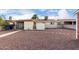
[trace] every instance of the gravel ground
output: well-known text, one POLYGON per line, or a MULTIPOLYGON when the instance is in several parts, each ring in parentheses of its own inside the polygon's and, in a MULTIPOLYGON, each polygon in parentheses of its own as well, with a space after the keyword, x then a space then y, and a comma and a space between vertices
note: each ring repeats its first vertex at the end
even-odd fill
POLYGON ((31 30, 33 31, 21 31, 12 35, 7 36, 3 38, 0 38, 0 49, 3 50, 78 50, 79 48, 79 41, 74 39, 76 39, 76 32, 75 34, 76 31, 75 30, 67 29, 47 29, 43 31, 31 30))

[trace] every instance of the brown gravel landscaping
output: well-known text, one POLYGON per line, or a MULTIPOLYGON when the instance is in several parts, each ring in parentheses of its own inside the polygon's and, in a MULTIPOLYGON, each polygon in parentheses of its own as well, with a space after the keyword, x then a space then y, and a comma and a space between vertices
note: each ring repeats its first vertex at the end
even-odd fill
POLYGON ((76 40, 76 33, 75 32, 77 31, 70 29, 47 29, 43 31, 32 30, 31 32, 30 30, 28 31, 29 30, 25 31, 23 30, 17 33, 7 36, 3 38, 0 38, 0 49, 3 50, 78 50, 79 48, 79 41, 76 40))

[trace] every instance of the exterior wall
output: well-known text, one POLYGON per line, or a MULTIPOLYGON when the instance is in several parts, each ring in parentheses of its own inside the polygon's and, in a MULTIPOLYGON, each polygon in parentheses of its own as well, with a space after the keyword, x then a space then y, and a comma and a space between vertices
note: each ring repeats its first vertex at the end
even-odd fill
POLYGON ((54 24, 51 24, 51 22, 45 23, 45 27, 48 28, 65 28, 76 29, 76 24, 73 24, 73 22, 76 22, 74 21, 69 21, 72 22, 72 24, 64 24, 64 22, 67 22, 65 21, 64 20, 62 24, 62 21, 60 21, 59 25, 58 22, 54 22, 54 24))
POLYGON ((76 24, 73 22, 77 22, 74 20, 70 21, 72 20, 68 21, 64 21, 64 28, 75 29, 76 31, 76 24))
POLYGON ((64 28, 75 29, 76 31, 76 25, 64 25, 64 28))
POLYGON ((61 24, 57 24, 59 23, 55 21, 50 21, 52 22, 45 23, 45 27, 48 28, 62 28, 62 25, 61 24))
POLYGON ((46 25, 45 28, 57 28, 57 25, 46 25))
POLYGON ((51 22, 46 22, 45 24, 45 28, 57 28, 57 23, 54 22, 53 24, 53 21, 51 25, 51 22))
POLYGON ((79 38, 79 14, 77 14, 77 27, 76 34, 78 40, 79 38))
POLYGON ((36 23, 36 30, 45 30, 45 24, 43 23, 36 23))
POLYGON ((24 30, 33 30, 33 25, 34 25, 32 21, 26 22, 25 20, 24 25, 24 30))

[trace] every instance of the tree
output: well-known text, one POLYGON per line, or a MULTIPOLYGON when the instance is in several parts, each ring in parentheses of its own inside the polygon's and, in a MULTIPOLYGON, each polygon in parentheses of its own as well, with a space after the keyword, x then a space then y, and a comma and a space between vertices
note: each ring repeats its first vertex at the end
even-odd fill
POLYGON ((4 29, 3 28, 4 21, 2 17, 0 15, 0 30, 4 29))
POLYGON ((9 22, 5 21, 3 25, 2 26, 3 29, 6 30, 6 28, 10 26, 9 22))
POLYGON ((4 24, 4 21, 2 17, 0 17, 0 26, 4 24))
POLYGON ((1 16, 0 18, 0 30, 5 30, 7 26, 10 26, 9 22, 5 21, 1 16))
POLYGON ((2 19, 6 20, 4 19, 6 19, 5 15, 1 15, 2 19))
POLYGON ((9 20, 12 20, 12 16, 9 16, 9 20))
MULTIPOLYGON (((37 13, 36 15, 35 13, 32 17, 32 19, 36 19, 34 20, 38 19, 37 13)), ((34 25, 33 28, 36 29, 36 21, 34 21, 34 25)))
POLYGON ((37 13, 36 15, 35 13, 32 17, 32 19, 38 19, 37 13))

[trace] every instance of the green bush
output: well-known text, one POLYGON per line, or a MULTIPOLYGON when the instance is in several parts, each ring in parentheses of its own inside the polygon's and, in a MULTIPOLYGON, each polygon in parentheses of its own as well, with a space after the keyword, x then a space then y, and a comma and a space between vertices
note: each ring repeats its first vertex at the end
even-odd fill
POLYGON ((4 22, 2 26, 3 30, 6 30, 6 27, 11 25, 8 23, 10 22, 4 22))

